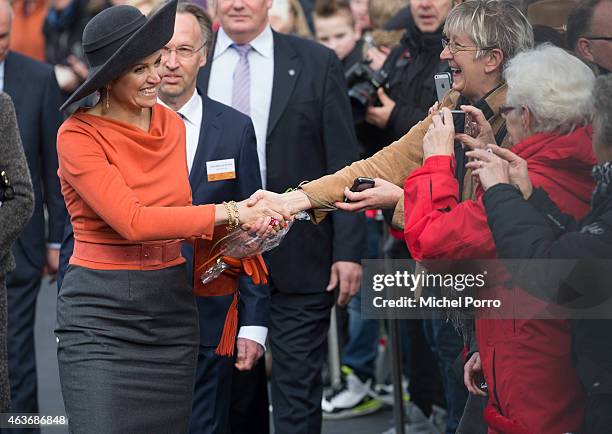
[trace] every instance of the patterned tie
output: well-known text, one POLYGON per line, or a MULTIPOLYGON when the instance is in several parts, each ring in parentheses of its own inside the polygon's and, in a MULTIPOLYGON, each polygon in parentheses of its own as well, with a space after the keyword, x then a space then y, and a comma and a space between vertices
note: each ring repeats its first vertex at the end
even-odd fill
POLYGON ((252 48, 250 44, 233 44, 230 46, 237 51, 240 57, 234 71, 233 78, 232 103, 232 107, 248 116, 250 115, 250 71, 248 58, 248 54, 252 48))

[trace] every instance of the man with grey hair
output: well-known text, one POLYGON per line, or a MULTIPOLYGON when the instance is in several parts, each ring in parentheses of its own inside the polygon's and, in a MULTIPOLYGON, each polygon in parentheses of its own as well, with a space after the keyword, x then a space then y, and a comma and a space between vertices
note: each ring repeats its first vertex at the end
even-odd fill
MULTIPOLYGON (((247 197, 261 185, 255 133, 251 120, 240 112, 209 98, 201 87, 196 87, 198 72, 205 64, 213 42, 212 23, 207 14, 196 4, 180 2, 177 7, 174 36, 163 50, 166 58, 165 69, 159 92, 160 100, 178 113, 186 125, 188 164, 194 204, 221 203, 235 197, 241 199, 247 197), (211 169, 213 162, 230 162, 234 172, 233 179, 216 179, 211 169)), ((250 370, 263 355, 267 333, 268 293, 267 287, 254 285, 246 279, 240 279, 240 312, 236 359, 220 356, 215 352, 233 296, 197 297, 200 326, 200 340, 192 416, 190 432, 201 434, 224 434, 228 429, 234 361, 238 370, 250 370)), ((192 255, 191 246, 183 247, 183 255, 191 262, 192 255)))
MULTIPOLYGON (((203 88, 195 86, 199 69, 205 65, 213 43, 212 23, 207 14, 197 5, 181 1, 177 7, 174 36, 163 50, 166 60, 159 95, 161 101, 180 114, 186 126, 188 164, 194 204, 221 203, 236 197, 240 199, 247 197, 261 185, 255 131, 251 120, 237 110, 209 98, 203 88), (233 179, 216 179, 211 169, 213 162, 230 162, 234 172, 233 179)), ((240 278, 239 324, 236 359, 220 356, 215 352, 233 296, 197 297, 200 326, 200 340, 192 416, 190 432, 200 434, 223 434, 229 431, 229 419, 231 398, 231 387, 234 365, 240 370, 251 370, 264 353, 268 322, 268 289, 264 286, 256 286, 248 280, 240 278)), ((183 255, 191 262, 192 255, 191 246, 183 247, 183 255)))
MULTIPOLYGON (((16 264, 16 269, 7 275, 8 321, 7 347, 8 352, 9 378, 11 386, 11 411, 22 413, 38 413, 36 362, 34 342, 34 327, 37 297, 40 289, 42 277, 47 274, 53 278, 58 269, 59 249, 66 212, 57 174, 58 166, 56 147, 56 135, 63 118, 59 110, 62 98, 52 67, 9 50, 13 13, 8 0, 0 0, 0 88, 10 96, 14 103, 22 143, 28 163, 34 191, 35 203, 33 215, 19 237, 12 245, 12 251, 16 264), (48 216, 45 220, 45 207, 48 216)), ((38 429, 27 429, 18 432, 38 432, 38 429)))
POLYGON ((612 0, 583 0, 575 6, 568 18, 568 23, 566 36, 568 48, 574 51, 579 58, 595 66, 599 74, 608 74, 612 69, 612 25, 612 0))
MULTIPOLYGON (((221 23, 209 64, 201 70, 199 81, 208 91, 209 96, 250 115, 255 127, 262 183, 273 191, 285 191, 306 179, 312 179, 334 171, 354 160, 357 155, 357 145, 342 66, 334 52, 314 42, 274 32, 269 25, 268 14, 273 0, 216 0, 217 17, 221 23)), ((270 271, 270 343, 274 361, 271 377, 271 392, 275 430, 279 433, 318 433, 321 429, 321 403, 322 395, 321 372, 331 309, 336 300, 333 289, 339 287, 338 304, 346 304, 359 288, 365 226, 362 216, 336 212, 329 220, 317 226, 297 221, 281 244, 269 254, 268 266, 270 271)), ((267 427, 254 428, 255 413, 242 421, 251 432, 264 433, 267 427)), ((248 401, 249 406, 259 405, 265 400, 266 389, 248 401)), ((270 414, 264 406, 258 413, 266 423, 270 414)), ((232 415, 232 433, 237 418, 232 415)), ((244 387, 239 395, 246 395, 244 387)))

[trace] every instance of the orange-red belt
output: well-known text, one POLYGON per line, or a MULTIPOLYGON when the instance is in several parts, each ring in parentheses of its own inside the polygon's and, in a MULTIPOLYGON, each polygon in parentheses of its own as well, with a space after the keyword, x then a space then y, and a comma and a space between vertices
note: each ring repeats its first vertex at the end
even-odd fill
POLYGON ((75 240, 73 253, 73 257, 83 260, 102 263, 120 265, 130 265, 147 267, 152 266, 159 266, 177 259, 181 254, 181 241, 177 240, 163 243, 151 243, 116 245, 91 243, 75 240))

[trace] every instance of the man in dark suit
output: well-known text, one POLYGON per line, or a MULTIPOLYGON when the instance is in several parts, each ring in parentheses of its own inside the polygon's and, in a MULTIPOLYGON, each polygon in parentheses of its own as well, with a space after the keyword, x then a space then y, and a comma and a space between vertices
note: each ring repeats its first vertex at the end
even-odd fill
MULTIPOLYGON (((217 0, 217 16, 221 23, 212 57, 201 71, 199 79, 211 98, 228 103, 251 116, 256 132, 262 183, 267 190, 283 192, 305 180, 317 178, 349 164, 357 158, 357 146, 341 64, 333 52, 313 42, 273 32, 268 25, 267 13, 273 0, 217 0)), ((361 273, 360 260, 363 252, 365 227, 362 216, 336 213, 329 219, 316 226, 306 222, 296 222, 281 245, 270 253, 269 262, 271 277, 270 334, 273 359, 272 390, 274 424, 276 433, 319 433, 321 428, 321 401, 322 395, 321 372, 330 311, 334 303, 333 289, 339 284, 340 292, 339 303, 345 303, 358 290, 361 273)))
POLYGON ((12 248, 17 268, 7 276, 8 304, 8 340, 9 379, 11 386, 11 411, 22 413, 38 413, 36 363, 34 344, 34 322, 36 302, 43 274, 55 275, 58 266, 59 250, 65 217, 65 208, 57 175, 58 163, 56 149, 56 133, 64 118, 59 111, 62 98, 52 67, 8 50, 12 17, 10 6, 6 0, 0 0, 0 89, 5 91, 12 99, 15 105, 19 129, 33 184, 36 205, 32 217, 12 248), (46 225, 44 212, 45 206, 48 214, 48 226, 46 225))
MULTIPOLYGON (((165 68, 159 92, 161 102, 178 113, 184 121, 187 135, 187 161, 194 205, 246 199, 261 186, 253 125, 249 118, 235 110, 209 98, 195 86, 198 69, 204 65, 212 37, 211 20, 199 6, 181 2, 178 6, 173 38, 164 49, 165 68), (226 176, 216 176, 215 167, 222 167, 226 176)), ((263 355, 268 318, 268 289, 264 286, 256 286, 246 279, 240 281, 240 327, 237 340, 237 360, 215 354, 223 328, 226 314, 234 296, 198 297, 197 302, 200 321, 200 339, 191 429, 194 434, 226 434, 228 425, 232 371, 235 363, 239 369, 251 369, 256 361, 263 355)), ((70 227, 62 247, 62 270, 67 262, 72 250, 72 233, 70 227)), ((184 245, 183 254, 191 265, 193 253, 190 245, 184 245)))

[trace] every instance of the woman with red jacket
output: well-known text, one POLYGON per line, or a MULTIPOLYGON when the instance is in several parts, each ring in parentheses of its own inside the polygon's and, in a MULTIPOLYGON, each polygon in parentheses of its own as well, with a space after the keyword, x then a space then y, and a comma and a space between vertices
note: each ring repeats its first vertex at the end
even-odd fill
MULTIPOLYGON (((508 86, 507 105, 501 109, 513 145, 512 151, 527 161, 531 180, 534 185, 545 189, 561 210, 578 218, 587 213, 593 184, 590 171, 595 162, 591 146, 590 112, 594 76, 590 69, 576 58, 557 48, 544 46, 520 54, 510 61, 504 75, 508 86)), ((563 320, 507 319, 487 319, 477 313, 476 332, 479 352, 472 355, 466 366, 466 385, 472 394, 480 392, 474 385, 473 374, 481 369, 487 383, 489 403, 485 416, 490 433, 519 434, 554 434, 577 431, 582 422, 584 395, 571 360, 571 336, 568 322, 563 320)), ((487 222, 482 200, 483 189, 474 185, 475 198, 459 203, 459 183, 455 177, 454 140, 455 135, 451 112, 446 108, 434 121, 423 141, 424 165, 409 176, 405 184, 405 238, 414 259, 484 259, 497 257, 496 247, 487 222)), ((476 118, 480 131, 479 137, 490 137, 485 142, 473 141, 466 143, 473 147, 495 142, 482 113, 473 108, 465 107, 476 118)), ((512 291, 512 304, 528 306, 535 311, 543 302, 523 292, 512 291)), ((497 291, 497 298, 508 297, 508 292, 497 291)))

